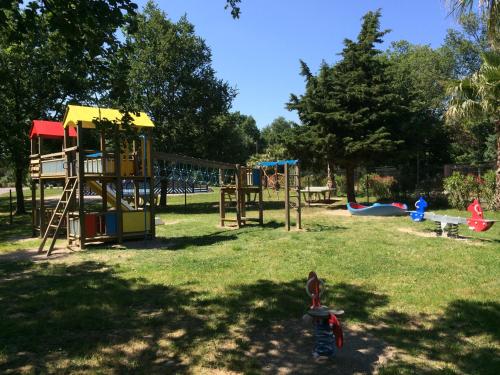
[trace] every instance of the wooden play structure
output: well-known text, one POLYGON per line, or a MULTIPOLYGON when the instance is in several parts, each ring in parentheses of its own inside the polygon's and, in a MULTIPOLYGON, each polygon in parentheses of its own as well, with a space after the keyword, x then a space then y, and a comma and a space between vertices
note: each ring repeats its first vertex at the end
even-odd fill
POLYGON ((263 226, 263 201, 262 178, 262 169, 236 165, 234 171, 234 175, 229 184, 222 185, 220 189, 220 200, 219 204, 220 216, 220 225, 224 227, 226 222, 235 222, 238 228, 250 222, 257 222, 263 226), (257 200, 258 214, 258 218, 252 218, 247 216, 247 204, 250 200, 252 193, 257 200), (230 218, 226 217, 226 207, 228 202, 234 202, 236 206, 236 218, 230 218))
MULTIPOLYGON (((251 221, 263 224, 263 188, 267 187, 275 190, 284 189, 285 217, 285 226, 287 230, 291 230, 291 211, 293 208, 296 212, 296 229, 302 229, 301 212, 301 201, 300 166, 298 160, 281 160, 283 161, 260 162, 255 167, 251 167, 236 165, 232 182, 221 186, 220 193, 220 225, 224 226, 226 222, 233 222, 240 227, 251 221), (258 214, 258 218, 251 218, 247 216, 247 206, 251 199, 252 193, 254 197, 253 201, 257 201, 258 214), (268 180, 271 175, 266 173, 266 169, 273 169, 275 176, 282 175, 282 185, 273 184, 271 187, 268 180), (234 199, 236 210, 236 217, 232 218, 226 217, 226 207, 229 202, 233 202, 234 199)), ((276 182, 280 180, 276 176, 272 181, 276 182)))
POLYGON ((33 121, 33 126, 30 134, 31 144, 30 166, 33 212, 32 216, 33 232, 42 236, 39 253, 44 252, 46 241, 50 240, 46 255, 50 255, 58 237, 65 232, 68 246, 84 248, 86 244, 98 242, 121 242, 126 239, 155 238, 154 191, 150 187, 154 186, 154 175, 152 169, 152 135, 153 123, 145 113, 130 114, 131 123, 122 123, 123 113, 114 109, 68 105, 62 122, 33 121), (56 204, 51 204, 46 198, 46 188, 49 184, 62 185, 63 191, 56 204), (86 189, 101 197, 101 202, 83 197, 86 189), (126 182, 134 187, 125 192, 123 188, 126 182), (134 135, 129 139, 124 139, 124 133, 134 135))

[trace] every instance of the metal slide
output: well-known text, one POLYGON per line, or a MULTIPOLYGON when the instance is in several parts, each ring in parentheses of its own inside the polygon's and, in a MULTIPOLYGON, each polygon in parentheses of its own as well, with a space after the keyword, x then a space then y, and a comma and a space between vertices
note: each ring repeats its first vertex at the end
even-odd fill
MULTIPOLYGON (((86 181, 88 188, 100 196, 102 191, 102 186, 99 182, 95 181, 86 181)), ((116 191, 109 186, 108 185, 106 194, 108 203, 113 204, 111 205, 116 205, 116 191)), ((126 201, 122 200, 122 204, 121 205, 123 210, 126 211, 133 211, 134 207, 127 203, 126 201)))

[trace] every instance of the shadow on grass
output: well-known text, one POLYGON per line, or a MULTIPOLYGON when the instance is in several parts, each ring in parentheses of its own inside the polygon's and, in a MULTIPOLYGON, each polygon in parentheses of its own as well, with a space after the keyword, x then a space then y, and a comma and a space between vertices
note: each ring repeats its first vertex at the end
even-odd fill
POLYGON ((163 373, 191 374, 198 365, 212 368, 250 373, 276 373, 285 368, 292 374, 333 374, 371 373, 390 345, 420 358, 422 362, 405 361, 406 356, 396 358, 383 369, 385 374, 437 372, 426 364, 428 360, 455 365, 459 373, 495 374, 499 364, 499 350, 492 344, 499 341, 500 304, 493 302, 452 301, 438 319, 388 311, 380 320, 373 313, 389 303, 388 297, 363 287, 345 283, 330 285, 324 300, 325 305, 346 310, 344 320, 362 323, 348 326, 345 345, 335 360, 321 363, 313 361, 310 354, 313 347, 312 327, 302 323, 301 318, 310 302, 304 292, 305 279, 282 282, 258 280, 251 284, 228 285, 224 292, 216 295, 190 289, 193 285, 168 286, 149 283, 141 278, 125 279, 120 276, 120 267, 97 262, 86 262, 74 265, 19 262, 0 263, 0 372, 79 373, 163 373), (470 338, 484 338, 476 346, 471 343, 470 338))
POLYGON ((313 224, 308 224, 305 229, 308 232, 329 232, 339 230, 344 230, 348 228, 344 226, 335 225, 331 225, 316 223, 311 223, 313 224))
POLYGON ((28 214, 24 215, 15 215, 13 218, 13 223, 14 224, 10 225, 8 216, 0 216, 0 242, 5 241, 12 241, 29 238, 32 236, 31 216, 28 214))
MULTIPOLYGON (((303 290, 304 279, 282 283, 262 279, 250 285, 234 285, 227 294, 213 296, 191 290, 190 285, 172 286, 149 284, 143 279, 125 279, 119 276, 120 267, 112 269, 102 262, 87 262, 69 266, 60 264, 7 262, 0 264, 0 298, 3 306, 0 312, 0 372, 69 373, 115 372, 120 373, 166 373, 189 374, 196 365, 212 366, 221 369, 251 372, 271 372, 284 364, 291 369, 306 370, 321 373, 320 368, 333 368, 309 360, 311 347, 310 327, 300 328, 298 321, 307 307, 308 302, 303 290), (277 339, 281 348, 278 354, 272 348, 277 339), (234 344, 225 346, 227 340, 234 344)), ((370 300, 368 292, 344 284, 334 288, 348 288, 339 295, 360 292, 358 300, 363 305, 370 300)), ((370 310, 376 302, 360 309, 370 310)))
POLYGON ((193 313, 189 306, 196 296, 195 292, 172 287, 145 284, 142 280, 124 280, 102 263, 86 262, 73 266, 43 264, 36 266, 31 263, 0 263, 0 297, 3 307, 0 312, 0 353, 0 372, 17 372, 23 368, 35 373, 58 372, 91 372, 113 369, 118 373, 129 372, 139 368, 146 373, 157 372, 186 372, 188 368, 182 357, 198 339, 213 335, 205 320, 193 313), (160 343, 160 337, 176 332, 174 336, 166 340, 164 345, 171 346, 174 350, 169 350, 160 343), (91 355, 97 355, 92 361, 91 355))
POLYGON ((387 366, 382 373, 387 374, 424 374, 437 373, 436 369, 428 365, 427 360, 447 363, 449 367, 438 373, 453 374, 457 373, 476 374, 497 374, 500 367, 500 351, 498 347, 500 340, 500 304, 496 302, 480 302, 461 300, 457 300, 450 303, 441 316, 432 319, 424 315, 420 316, 410 316, 399 313, 388 313, 383 319, 384 326, 375 330, 377 335, 381 336, 391 345, 420 357, 422 361, 418 363, 399 360, 387 366), (451 365, 455 366, 458 371, 454 370, 451 365))

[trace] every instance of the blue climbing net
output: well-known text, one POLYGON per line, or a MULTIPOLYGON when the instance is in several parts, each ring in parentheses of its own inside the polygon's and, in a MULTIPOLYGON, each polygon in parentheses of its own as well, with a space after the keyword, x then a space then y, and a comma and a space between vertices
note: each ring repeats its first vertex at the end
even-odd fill
POLYGON ((234 171, 228 170, 223 170, 223 174, 221 176, 218 168, 211 168, 198 166, 189 164, 164 161, 156 161, 154 167, 154 175, 157 180, 177 183, 182 184, 197 184, 215 186, 231 183, 231 181, 234 177, 234 171))

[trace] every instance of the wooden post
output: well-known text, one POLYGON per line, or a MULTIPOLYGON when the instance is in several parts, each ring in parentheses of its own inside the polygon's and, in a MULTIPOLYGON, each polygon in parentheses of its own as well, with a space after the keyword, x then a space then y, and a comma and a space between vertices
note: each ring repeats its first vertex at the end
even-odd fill
POLYGON ((83 129, 81 121, 77 121, 77 150, 76 154, 77 158, 77 172, 78 194, 78 212, 80 232, 80 247, 81 249, 85 248, 85 240, 86 236, 85 225, 85 218, 84 195, 84 188, 85 176, 84 159, 85 157, 83 147, 83 129))
POLYGON ((153 137, 152 128, 147 131, 149 143, 148 141, 148 157, 149 165, 150 187, 149 191, 150 207, 150 228, 151 238, 156 238, 155 215, 155 195, 154 191, 155 181, 155 177, 153 171, 153 137))
POLYGON ((224 187, 221 187, 220 192, 219 208, 220 218, 220 226, 223 227, 224 227, 225 223, 225 191, 224 187))
POLYGON ((290 232, 290 206, 289 175, 289 167, 288 163, 285 163, 284 167, 285 181, 285 222, 286 230, 290 232))
POLYGON ((39 221, 40 233, 39 235, 42 239, 45 232, 45 213, 44 190, 44 183, 41 177, 42 169, 41 157, 42 153, 42 139, 37 135, 38 146, 39 164, 39 194, 40 198, 39 221))
POLYGON ((241 183, 240 187, 241 191, 240 195, 241 203, 241 216, 242 224, 246 226, 246 194, 247 188, 246 190, 247 182, 247 171, 246 167, 242 166, 240 169, 241 183))
MULTIPOLYGON (((107 176, 107 162, 106 147, 105 130, 103 129, 101 130, 100 139, 101 164, 101 173, 103 177, 107 176)), ((101 189, 102 209, 101 207, 102 212, 107 212, 107 182, 104 178, 100 181, 101 183, 101 189)))
MULTIPOLYGON (((32 176, 31 185, 31 202, 32 214, 31 212, 32 220, 32 236, 35 237, 36 235, 36 228, 35 230, 36 224, 36 181, 32 176)), ((30 145, 31 155, 34 155, 36 152, 34 138, 30 138, 30 145)), ((31 173, 31 164, 32 160, 30 157, 30 175, 31 173)), ((39 164, 38 168, 40 168, 40 164, 39 164)), ((40 162, 40 158, 38 162, 40 163, 40 162)), ((38 174, 38 178, 40 177, 38 174)))
MULTIPOLYGON (((132 144, 133 148, 133 159, 134 169, 133 167, 134 173, 135 178, 139 175, 138 160, 138 152, 137 147, 135 139, 132 144)), ((136 179, 133 180, 134 188, 134 206, 137 211, 139 209, 140 201, 139 181, 136 179)), ((144 199, 144 204, 145 202, 145 197, 144 199)))
POLYGON ((12 197, 12 191, 13 190, 9 189, 9 220, 11 227, 13 224, 13 215, 12 208, 13 210, 12 197))
POLYGON ((118 126, 114 126, 114 135, 113 139, 114 147, 114 160, 115 174, 116 196, 116 208, 117 230, 117 242, 122 244, 123 238, 123 223, 122 200, 122 190, 121 165, 121 148, 118 131, 119 132, 118 126))
POLYGON ((259 211, 259 224, 263 226, 263 178, 264 176, 262 167, 259 167, 259 188, 258 197, 259 201, 258 205, 259 211))
POLYGON ((297 229, 302 229, 301 214, 301 180, 300 165, 298 161, 295 168, 296 170, 296 181, 297 201, 297 214, 296 225, 297 229))
POLYGON ((39 179, 39 192, 40 200, 39 217, 40 237, 42 239, 46 229, 45 224, 45 210, 44 189, 44 181, 43 179, 39 179))
POLYGON ((236 165, 236 171, 235 180, 236 184, 235 188, 236 208, 236 216, 237 224, 238 228, 240 228, 242 223, 241 220, 241 180, 240 182, 241 174, 241 169, 240 164, 236 165))
POLYGON ((187 207, 187 181, 185 178, 184 183, 184 210, 186 213, 187 207))
MULTIPOLYGON (((69 148, 69 127, 67 126, 63 128, 63 149, 65 162, 66 166, 65 177, 65 187, 69 180, 71 173, 71 166, 70 161, 71 157, 68 152, 67 154, 65 149, 69 148)), ((70 244, 70 234, 69 216, 70 216, 69 212, 69 208, 65 218, 66 220, 66 230, 67 246, 71 245, 70 244)), ((71 202, 68 201, 69 194, 63 191, 63 198, 67 201, 66 205, 70 208, 71 202)))
POLYGON ((36 211, 37 207, 36 200, 36 181, 32 179, 31 186, 31 190, 32 198, 31 196, 32 216, 32 237, 36 237, 36 229, 35 231, 36 223, 36 211))

